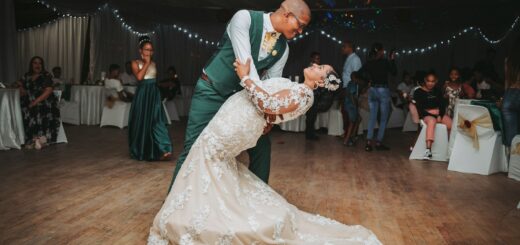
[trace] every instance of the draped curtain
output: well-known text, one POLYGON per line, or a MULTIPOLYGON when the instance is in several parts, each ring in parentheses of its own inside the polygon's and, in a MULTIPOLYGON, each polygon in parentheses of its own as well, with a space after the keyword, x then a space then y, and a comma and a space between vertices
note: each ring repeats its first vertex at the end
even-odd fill
POLYGON ((17 71, 16 52, 17 48, 17 38, 14 7, 12 0, 5 0, 0 2, 0 15, 0 33, 4 33, 0 39, 0 82, 8 83, 12 83, 18 78, 17 71))
POLYGON ((67 82, 75 81, 73 83, 79 83, 81 73, 88 23, 88 17, 65 17, 53 23, 45 25, 39 28, 35 28, 17 33, 18 50, 17 63, 17 76, 20 77, 27 71, 31 57, 36 56, 41 56, 44 60, 46 68, 50 73, 53 66, 58 66, 62 67, 62 79, 67 82))
MULTIPOLYGON (((108 72, 109 64, 119 64, 124 72, 124 62, 138 58, 138 36, 130 32, 119 23, 112 14, 109 9, 105 8, 97 13, 97 14, 91 17, 90 36, 90 51, 89 80, 93 82, 99 80, 101 77, 101 72, 108 72)), ((155 35, 151 35, 150 38, 155 44, 155 35)))

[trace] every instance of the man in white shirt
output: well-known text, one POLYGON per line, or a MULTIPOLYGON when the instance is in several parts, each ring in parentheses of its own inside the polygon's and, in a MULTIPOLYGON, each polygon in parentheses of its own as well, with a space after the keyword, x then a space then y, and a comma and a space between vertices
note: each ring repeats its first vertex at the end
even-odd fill
POLYGON ((120 72, 120 66, 116 64, 111 64, 109 68, 109 73, 107 77, 104 81, 105 91, 108 98, 107 106, 111 108, 114 102, 118 100, 125 102, 131 102, 133 95, 125 90, 121 81, 119 78, 120 72))
POLYGON ((125 64, 125 72, 121 73, 121 74, 119 77, 119 78, 125 86, 126 85, 130 85, 134 86, 137 85, 137 80, 133 73, 132 72, 131 65, 131 61, 127 61, 125 64))
POLYGON ((53 77, 52 79, 54 88, 60 90, 64 90, 65 86, 64 81, 61 79, 62 71, 61 67, 57 66, 52 69, 53 77))
POLYGON ((345 135, 344 140, 344 144, 348 146, 354 146, 356 136, 351 137, 351 135, 356 133, 352 131, 354 130, 359 122, 358 114, 359 114, 357 105, 356 101, 358 96, 358 85, 352 81, 352 73, 360 70, 362 66, 361 60, 354 51, 354 44, 350 41, 346 40, 343 44, 342 49, 342 54, 346 55, 347 57, 343 67, 342 77, 344 94, 345 98, 344 100, 342 113, 343 115, 344 127, 345 135))
MULTIPOLYGON (((279 9, 272 13, 266 13, 249 10, 240 10, 231 19, 216 52, 206 65, 200 78, 197 83, 191 105, 183 151, 178 159, 172 182, 172 184, 194 142, 228 97, 242 89, 241 82, 234 70, 233 63, 237 58, 244 63, 250 58, 250 75, 246 79, 260 80, 259 74, 265 74, 263 78, 276 77, 281 77, 286 62, 288 58, 288 47, 286 39, 291 39, 302 33, 303 29, 310 21, 310 9, 303 0, 284 0, 279 9)), ((248 151, 250 158, 249 169, 266 183, 269 177, 270 161, 270 139, 265 135, 259 139, 256 146, 248 151)))

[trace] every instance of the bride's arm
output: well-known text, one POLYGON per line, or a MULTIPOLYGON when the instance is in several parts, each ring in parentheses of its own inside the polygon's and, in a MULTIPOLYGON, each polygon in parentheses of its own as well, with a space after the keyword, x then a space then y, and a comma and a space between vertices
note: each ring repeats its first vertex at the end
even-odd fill
POLYGON ((248 70, 250 61, 249 59, 246 64, 242 64, 237 61, 234 66, 237 68, 237 73, 241 79, 241 84, 248 93, 252 101, 259 110, 267 114, 278 115, 285 114, 294 111, 307 103, 312 94, 306 92, 304 88, 300 86, 295 86, 291 89, 285 89, 271 94, 266 91, 245 74, 248 74, 248 70))

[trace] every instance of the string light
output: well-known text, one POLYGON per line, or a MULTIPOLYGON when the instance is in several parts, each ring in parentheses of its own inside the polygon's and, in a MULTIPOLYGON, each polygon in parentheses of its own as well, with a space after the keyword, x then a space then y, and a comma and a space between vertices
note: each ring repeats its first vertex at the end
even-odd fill
MULTIPOLYGON (((396 52, 396 55, 401 55, 424 54, 432 51, 440 47, 449 45, 459 37, 471 32, 476 32, 487 44, 495 45, 500 43, 507 38, 510 33, 514 30, 520 21, 520 15, 513 22, 508 30, 502 37, 496 40, 492 40, 485 35, 480 28, 478 28, 471 26, 460 31, 444 41, 437 42, 420 48, 408 49, 409 50, 404 49, 400 52, 396 52)), ((62 13, 57 7, 50 4, 43 0, 37 0, 36 2, 50 9, 58 15, 59 17, 48 22, 27 28, 20 29, 17 31, 27 31, 47 25, 52 24, 64 18, 85 18, 92 14, 76 15, 72 15, 68 12, 62 13)), ((98 12, 105 10, 111 10, 112 13, 116 20, 120 22, 121 26, 131 33, 138 36, 147 35, 154 35, 159 26, 156 26, 152 32, 142 32, 136 31, 134 27, 126 23, 123 17, 119 13, 118 9, 109 7, 108 3, 98 7, 98 12)), ((197 34, 176 24, 171 25, 173 30, 176 30, 185 35, 190 39, 199 40, 199 43, 209 46, 218 46, 220 42, 211 41, 201 37, 197 34)), ((318 34, 340 45, 342 44, 342 40, 322 30, 318 34)), ((308 31, 297 36, 291 40, 288 41, 292 43, 296 42, 310 35, 313 31, 308 31)), ((361 50, 366 54, 367 48, 356 47, 358 51, 361 50)))
MULTIPOLYGON (((125 20, 120 14, 118 9, 110 6, 106 3, 98 7, 96 12, 90 14, 86 14, 79 16, 74 16, 69 13, 68 12, 64 14, 56 7, 50 4, 43 0, 38 0, 36 2, 52 10, 56 14, 60 17, 46 23, 37 25, 36 27, 26 28, 17 31, 28 31, 37 28, 39 28, 45 25, 54 23, 64 18, 69 17, 77 18, 78 17, 82 18, 86 18, 91 15, 95 15, 103 11, 107 11, 111 12, 114 18, 120 23, 123 28, 134 35, 139 36, 150 36, 155 35, 155 33, 159 28, 161 26, 156 26, 152 31, 146 32, 140 32, 136 30, 133 26, 128 24, 125 20)), ((219 45, 219 42, 215 42, 201 37, 200 35, 193 32, 176 24, 170 25, 174 29, 185 35, 190 39, 194 37, 196 41, 198 39, 201 44, 214 47, 219 45)))
MULTIPOLYGON (((396 52, 396 55, 401 55, 424 54, 430 52, 440 47, 449 45, 458 38, 466 34, 471 32, 476 31, 483 40, 489 44, 496 45, 500 43, 507 38, 510 33, 516 28, 520 21, 520 15, 513 22, 508 31, 500 38, 496 40, 491 40, 484 34, 480 28, 473 27, 471 26, 460 31, 454 34, 449 38, 444 41, 442 41, 425 46, 412 49, 404 49, 400 52, 396 52)), ((340 39, 322 30, 318 33, 322 36, 340 45, 342 44, 340 39)), ((290 42, 295 42, 299 40, 308 35, 307 33, 304 35, 299 35, 290 42)), ((366 54, 366 47, 361 50, 366 54)), ((358 47, 358 51, 362 49, 358 47)))

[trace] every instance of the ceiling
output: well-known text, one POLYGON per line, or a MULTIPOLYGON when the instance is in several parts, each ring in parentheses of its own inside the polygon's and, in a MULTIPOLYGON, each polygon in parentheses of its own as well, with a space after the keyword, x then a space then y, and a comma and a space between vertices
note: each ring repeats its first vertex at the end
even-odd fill
MULTIPOLYGON (((520 14, 520 0, 368 0, 309 0, 307 1, 313 12, 313 20, 310 24, 325 26, 344 27, 346 12, 356 16, 351 18, 358 23, 373 21, 378 28, 383 27, 389 29, 405 27, 423 30, 451 27, 455 29, 471 25, 478 26, 487 26, 492 31, 500 32, 520 14)), ((254 9, 272 11, 279 6, 281 0, 153 0, 45 0, 59 9, 64 9, 76 14, 92 12, 105 3, 118 8, 123 16, 132 24, 147 23, 200 22, 213 22, 226 23, 235 11, 239 9, 254 9)), ((33 0, 14 0, 17 28, 25 28, 49 21, 57 17, 56 13, 33 0)), ((365 28, 365 25, 358 24, 356 28, 365 28)))

